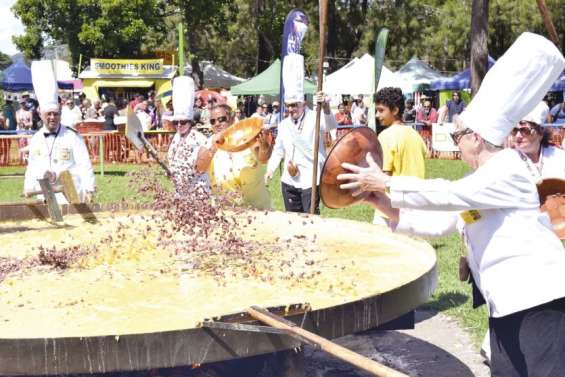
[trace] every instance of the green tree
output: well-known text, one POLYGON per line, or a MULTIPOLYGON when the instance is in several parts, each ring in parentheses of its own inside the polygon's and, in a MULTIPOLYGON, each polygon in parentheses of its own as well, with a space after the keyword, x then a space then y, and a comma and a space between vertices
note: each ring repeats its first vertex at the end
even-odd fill
POLYGON ((2 71, 8 67, 12 64, 12 61, 10 56, 2 52, 0 52, 0 71, 2 71))
POLYGON ((38 58, 41 53, 41 46, 47 41, 54 41, 67 44, 71 52, 73 66, 77 64, 81 53, 86 57, 136 57, 141 56, 141 46, 147 35, 160 28, 164 6, 162 0, 139 0, 135 1, 121 0, 17 0, 12 9, 15 15, 20 18, 25 28, 24 34, 14 38, 15 45, 29 58, 38 58))

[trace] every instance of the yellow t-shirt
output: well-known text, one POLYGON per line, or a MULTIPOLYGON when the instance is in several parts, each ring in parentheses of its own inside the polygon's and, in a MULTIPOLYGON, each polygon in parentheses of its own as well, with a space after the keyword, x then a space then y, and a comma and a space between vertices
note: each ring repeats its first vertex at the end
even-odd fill
POLYGON ((419 133, 409 126, 396 124, 390 126, 380 133, 378 138, 383 150, 383 171, 391 172, 392 176, 413 176, 421 178, 425 178, 425 158, 427 151, 425 143, 419 133))
POLYGON ((218 150, 215 154, 209 169, 209 174, 211 181, 212 187, 218 189, 225 191, 237 192, 242 195, 243 204, 258 209, 271 209, 270 195, 264 181, 266 166, 258 161, 251 149, 247 149, 243 151, 231 153, 226 151, 218 150))

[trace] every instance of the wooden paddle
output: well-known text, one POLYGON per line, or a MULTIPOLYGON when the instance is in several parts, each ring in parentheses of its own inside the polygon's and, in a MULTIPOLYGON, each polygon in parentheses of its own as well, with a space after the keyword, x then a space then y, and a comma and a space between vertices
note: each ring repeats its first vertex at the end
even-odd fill
MULTIPOLYGON (((319 52, 318 75, 317 91, 321 92, 323 88, 323 65, 326 52, 326 37, 325 37, 327 26, 327 16, 328 0, 320 0, 319 5, 319 22, 320 26, 319 35, 320 43, 319 52)), ((310 213, 314 214, 316 209, 317 189, 318 159, 320 136, 320 126, 322 103, 318 103, 316 111, 315 136, 313 160, 313 168, 312 183, 311 200, 310 213)))
POLYGON ((305 340, 332 355, 370 373, 376 376, 387 377, 409 377, 405 374, 397 371, 337 344, 304 329, 291 322, 264 309, 256 306, 253 306, 247 309, 247 313, 256 319, 275 328, 283 330, 290 334, 305 340))

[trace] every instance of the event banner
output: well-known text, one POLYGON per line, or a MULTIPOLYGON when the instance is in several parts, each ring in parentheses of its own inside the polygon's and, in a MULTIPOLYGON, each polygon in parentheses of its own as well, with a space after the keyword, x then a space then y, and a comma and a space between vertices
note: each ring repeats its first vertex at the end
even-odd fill
POLYGON ((113 74, 118 75, 122 74, 131 75, 139 75, 162 74, 164 69, 163 64, 163 59, 103 59, 91 58, 91 69, 100 74, 113 74))
POLYGON ((283 78, 282 76, 285 58, 289 54, 293 53, 296 54, 300 54, 302 41, 308 28, 309 22, 309 18, 302 9, 294 9, 289 12, 286 18, 283 31, 281 58, 280 100, 281 107, 280 108, 280 114, 281 120, 284 113, 284 95, 285 91, 283 78))
POLYGON ((455 127, 454 123, 432 123, 432 149, 436 151, 443 152, 459 152, 459 147, 455 146, 450 135, 450 133, 454 131, 455 127))

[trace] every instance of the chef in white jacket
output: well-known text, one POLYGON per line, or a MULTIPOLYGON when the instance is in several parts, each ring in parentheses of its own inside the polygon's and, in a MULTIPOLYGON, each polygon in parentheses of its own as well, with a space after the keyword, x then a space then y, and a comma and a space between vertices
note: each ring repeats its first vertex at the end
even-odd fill
POLYGON ((539 35, 524 32, 487 74, 477 95, 456 121, 456 131, 451 135, 461 151, 462 157, 475 171, 462 179, 452 182, 440 179, 426 180, 410 177, 389 177, 371 160, 368 169, 344 163, 351 172, 337 177, 345 182, 341 187, 354 190, 353 195, 369 192, 368 201, 389 215, 393 230, 412 234, 437 236, 459 231, 468 249, 468 263, 475 283, 486 303, 489 315, 490 342, 492 353, 491 376, 565 376, 565 250, 553 230, 548 216, 539 209, 540 205, 532 167, 516 150, 501 148, 515 124, 536 106, 565 67, 565 59, 552 43, 539 35))
POLYGON ((565 150, 549 145, 549 137, 550 133, 543 128, 543 124, 549 112, 549 109, 546 103, 542 101, 528 114, 515 125, 511 132, 509 140, 511 146, 515 149, 523 153, 532 163, 535 171, 539 175, 539 179, 550 178, 558 178, 565 179, 565 150))
MULTIPOLYGON (((38 179, 49 177, 53 183, 58 179, 61 172, 68 170, 71 174, 78 194, 82 202, 90 202, 95 189, 95 179, 88 151, 83 139, 73 130, 66 127, 60 123, 61 117, 61 108, 58 101, 57 84, 53 70, 51 61, 33 61, 31 66, 33 87, 39 103, 39 111, 44 125, 31 139, 29 146, 29 158, 24 181, 24 195, 30 197, 32 192, 40 191, 38 179)), ((60 193, 55 195, 58 203, 63 204, 67 203, 65 197, 60 193)))
POLYGON ((201 167, 199 161, 203 159, 201 155, 206 151, 207 138, 195 129, 193 117, 194 113, 195 85, 193 79, 188 76, 178 76, 173 81, 173 101, 174 114, 171 121, 177 131, 168 149, 168 159, 173 182, 178 196, 197 195, 202 198, 206 197, 210 190, 210 181, 206 170, 208 165, 201 167))
MULTIPOLYGON (((265 177, 266 183, 270 180, 280 163, 284 159, 281 175, 281 187, 286 212, 310 212, 313 168, 313 155, 315 135, 316 112, 309 109, 305 104, 303 87, 304 79, 304 68, 303 57, 298 54, 288 54, 283 64, 283 78, 285 89, 284 103, 290 114, 278 125, 278 132, 273 151, 267 165, 265 177)), ((322 93, 318 93, 314 98, 314 102, 323 105, 323 110, 320 122, 320 135, 337 128, 337 123, 322 93)), ((324 143, 320 141, 319 150, 317 176, 317 185, 319 185, 320 176, 326 156, 324 143)), ((319 195, 317 195, 314 212, 319 213, 319 195)))

